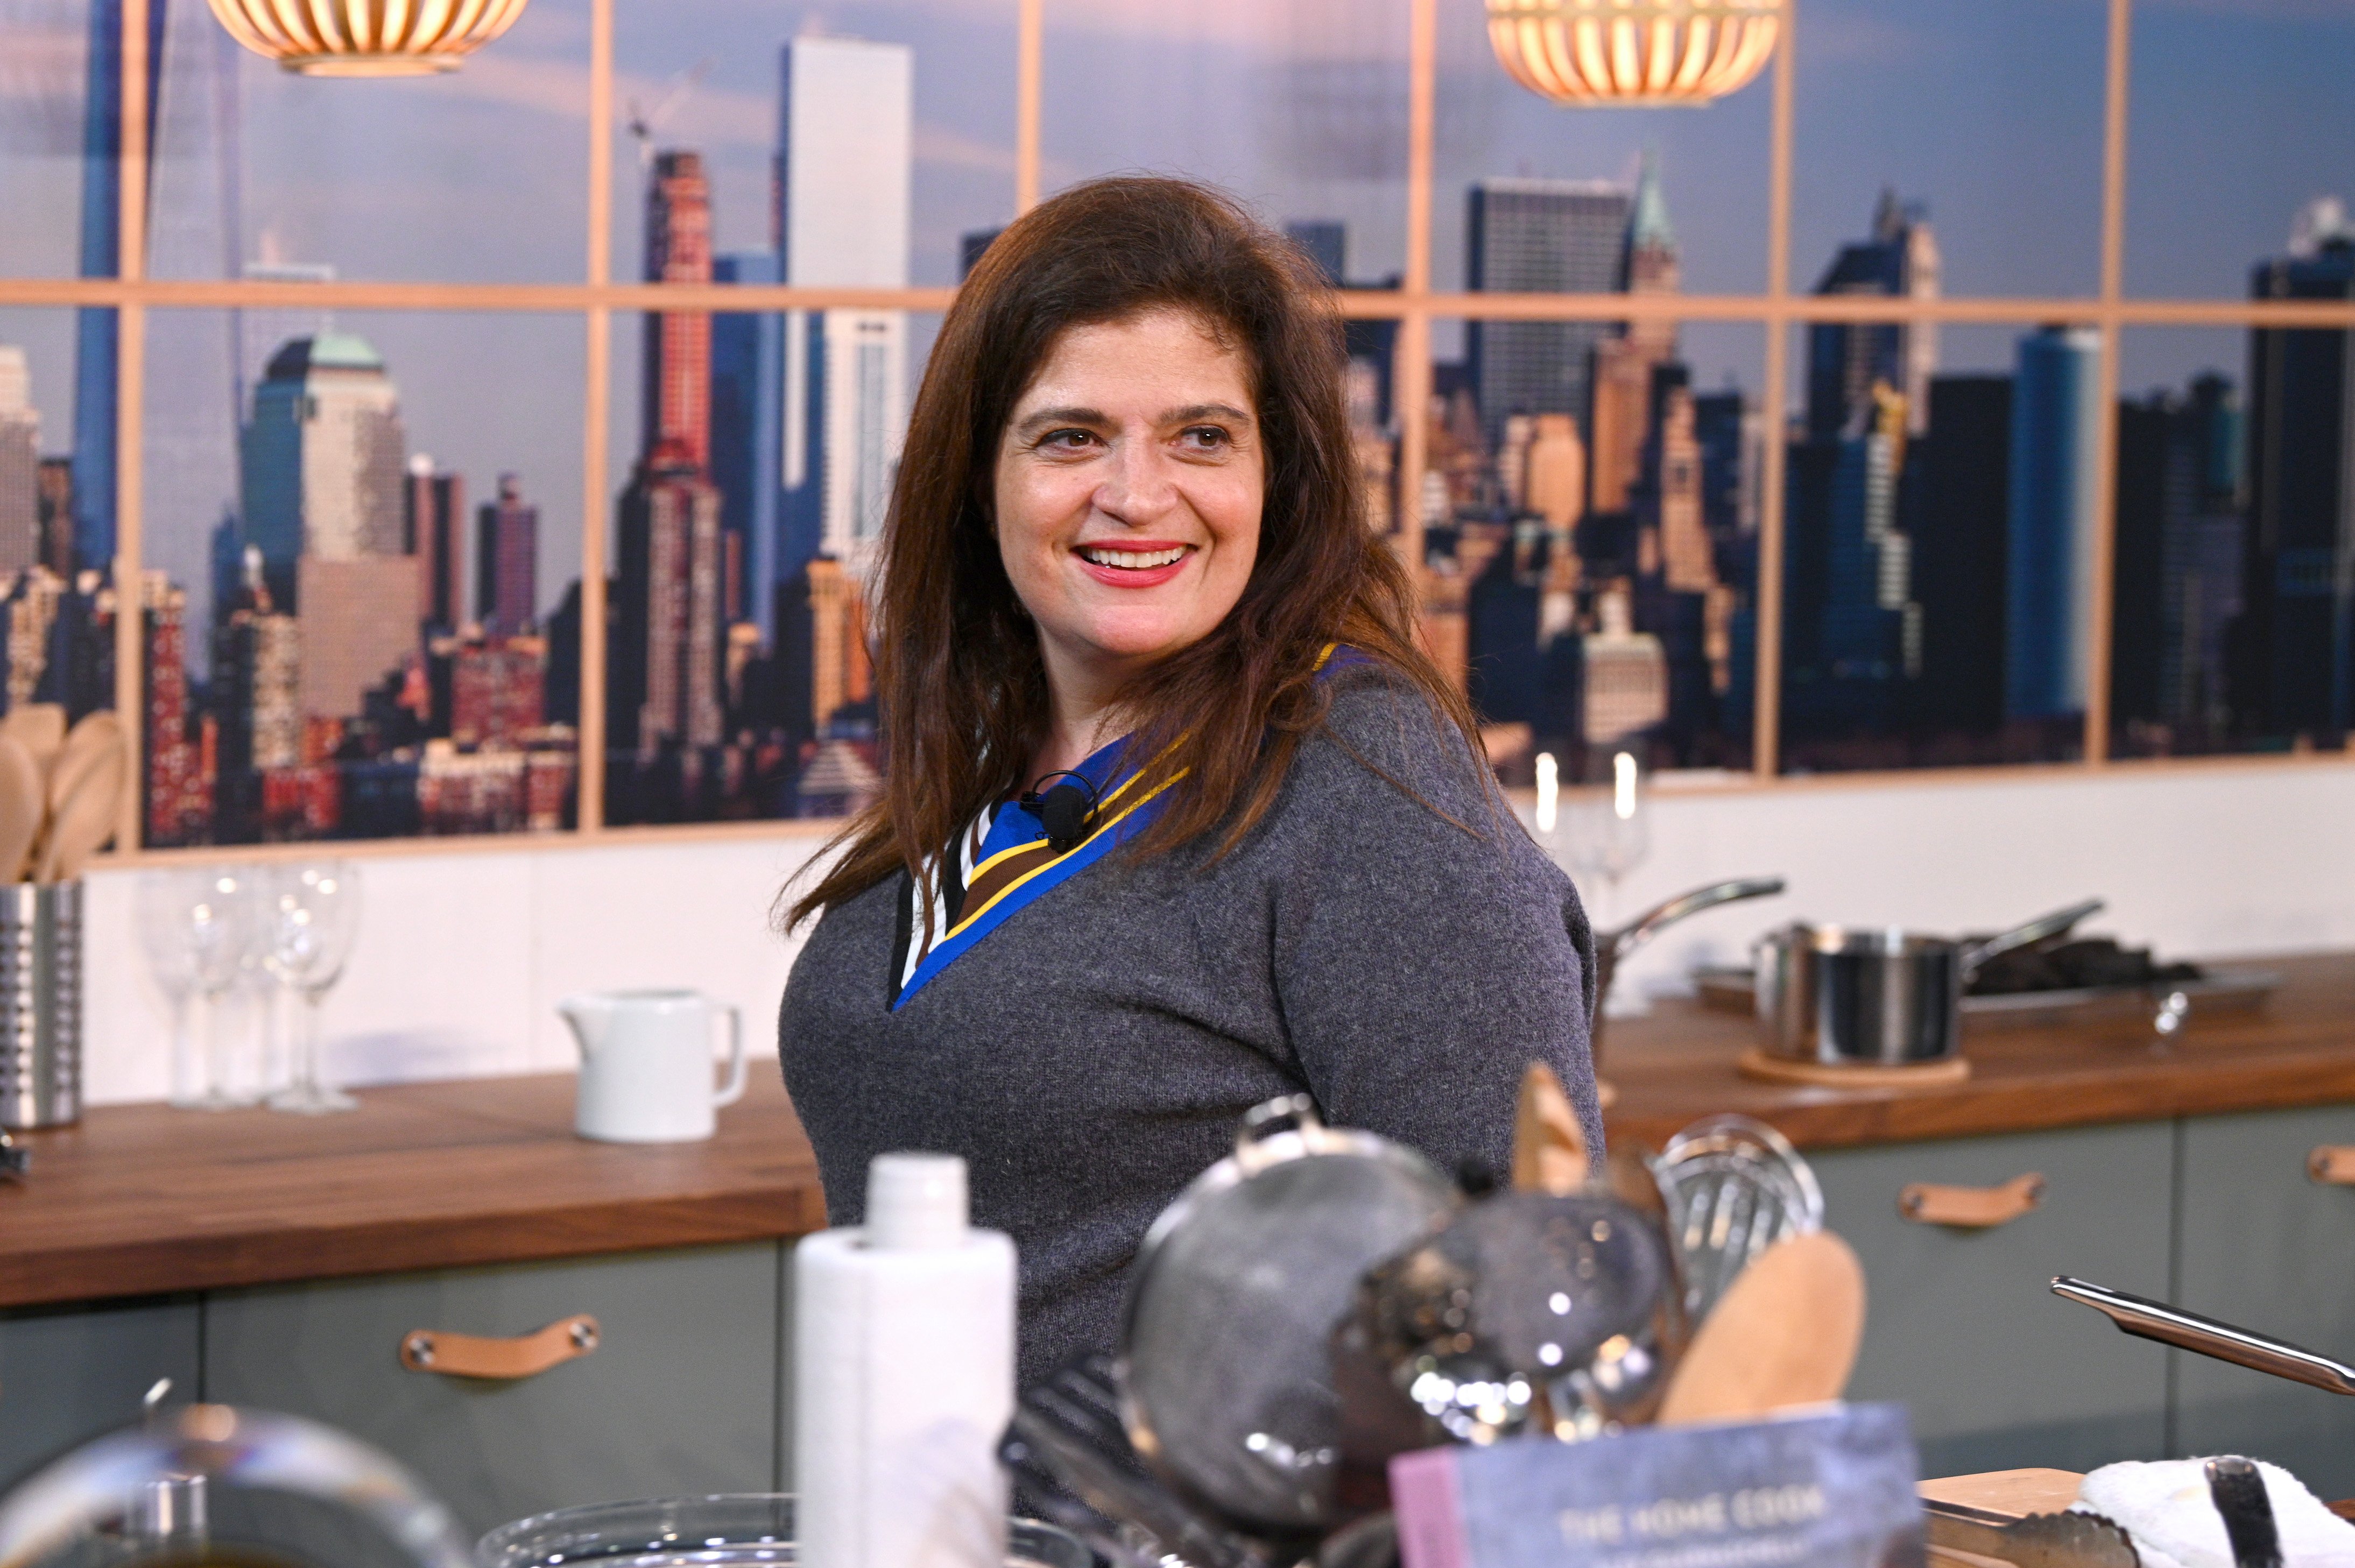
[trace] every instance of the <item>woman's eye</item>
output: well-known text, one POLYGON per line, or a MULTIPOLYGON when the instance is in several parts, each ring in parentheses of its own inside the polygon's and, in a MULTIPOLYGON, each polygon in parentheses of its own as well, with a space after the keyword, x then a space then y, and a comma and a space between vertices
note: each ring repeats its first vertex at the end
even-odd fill
POLYGON ((1068 452, 1081 450, 1093 441, 1092 432, 1077 429, 1066 429, 1051 432, 1040 438, 1039 444, 1044 450, 1068 452))
POLYGON ((1230 432, 1222 428, 1214 426, 1200 426, 1188 429, 1182 438, 1186 444, 1199 451, 1220 450, 1231 443, 1230 432))

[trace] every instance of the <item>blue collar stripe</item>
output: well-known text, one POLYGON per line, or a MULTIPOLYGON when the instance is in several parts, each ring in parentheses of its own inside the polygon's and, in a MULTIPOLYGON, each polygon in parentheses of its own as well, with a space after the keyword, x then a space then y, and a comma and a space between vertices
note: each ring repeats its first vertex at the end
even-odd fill
POLYGON ((986 906, 967 917, 927 955, 901 988, 890 1009, 896 1012, 926 984, 1010 916, 1109 853, 1114 848, 1144 831, 1167 804, 1163 795, 1174 778, 1124 810, 1072 851, 1053 860, 1005 891, 986 906))

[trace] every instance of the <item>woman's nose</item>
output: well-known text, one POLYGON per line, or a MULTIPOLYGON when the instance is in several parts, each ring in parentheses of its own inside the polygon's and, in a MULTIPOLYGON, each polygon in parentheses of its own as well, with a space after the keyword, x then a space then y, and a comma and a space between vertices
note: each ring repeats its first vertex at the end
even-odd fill
POLYGON ((1098 509, 1133 527, 1166 516, 1177 503, 1178 496, 1169 461, 1152 441, 1123 441, 1114 445, 1111 468, 1092 500, 1098 509))

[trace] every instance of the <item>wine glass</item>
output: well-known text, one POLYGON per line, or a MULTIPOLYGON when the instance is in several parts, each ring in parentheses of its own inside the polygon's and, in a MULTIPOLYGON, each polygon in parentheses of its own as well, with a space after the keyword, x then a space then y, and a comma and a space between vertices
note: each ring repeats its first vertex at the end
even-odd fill
POLYGON ((277 869, 263 882, 258 944, 264 965, 284 989, 299 997, 304 1005, 292 1083, 268 1099, 272 1109, 303 1114, 325 1114, 356 1109, 358 1102, 320 1082, 320 1014, 325 996, 340 977, 357 932, 361 885, 357 867, 347 862, 325 861, 277 869))
POLYGON ((1615 903, 1618 882, 1646 859, 1649 848, 1648 795, 1641 762, 1634 751, 1623 747, 1599 749, 1592 754, 1583 783, 1576 789, 1561 791, 1560 836, 1565 847, 1565 859, 1590 903, 1590 917, 1598 929, 1607 926, 1606 912, 1615 903), (1594 896, 1593 880, 1599 877, 1603 884, 1601 896, 1594 896))
POLYGON ((172 1005, 174 1037, 172 1105, 183 1108, 224 1110, 248 1103, 233 1092, 226 1043, 218 1013, 218 1000, 237 980, 246 944, 250 878, 244 873, 222 868, 146 873, 136 887, 136 910, 141 940, 157 982, 172 1005), (203 1001, 204 1045, 200 1054, 188 1026, 191 998, 203 1001))

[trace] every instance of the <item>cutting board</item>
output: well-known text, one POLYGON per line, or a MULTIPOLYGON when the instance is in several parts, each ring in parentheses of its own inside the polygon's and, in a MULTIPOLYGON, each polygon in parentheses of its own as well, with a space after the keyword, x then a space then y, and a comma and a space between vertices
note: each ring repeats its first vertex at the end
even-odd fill
POLYGON ((2080 1473, 2055 1469, 2027 1468, 1992 1472, 1922 1481, 1917 1488, 1928 1510, 1932 1539, 1927 1556, 1932 1568, 2009 1568, 2000 1561, 1937 1543, 1937 1519, 1942 1515, 2000 1528, 2029 1515, 2063 1511, 2075 1500, 2083 1477, 2080 1473))

